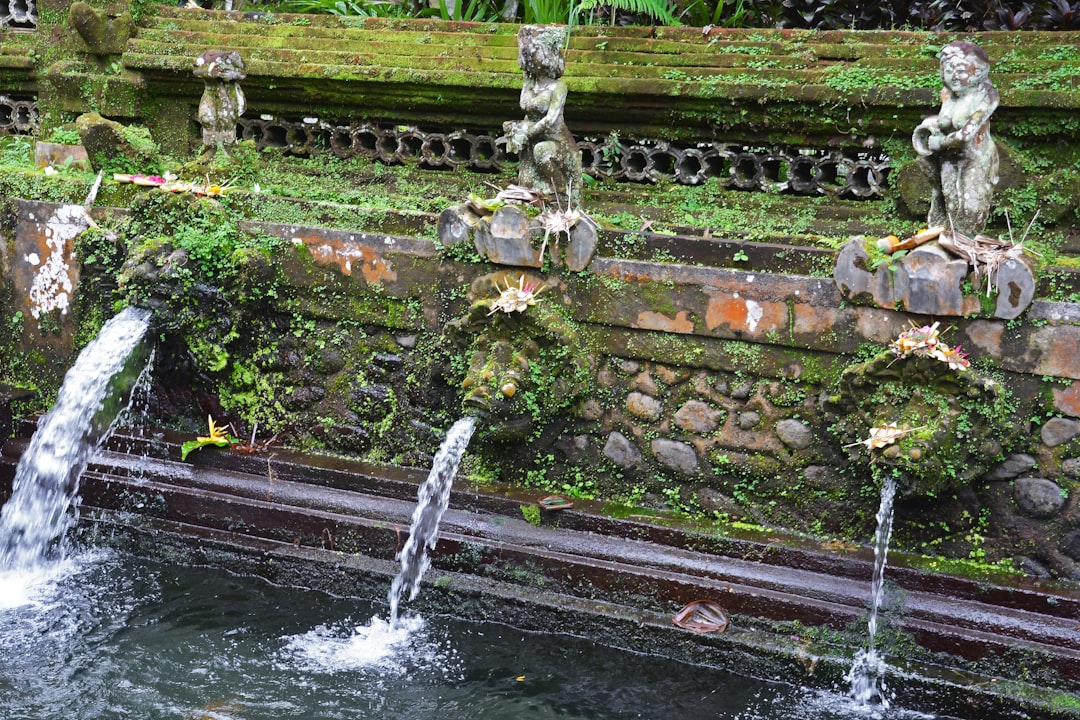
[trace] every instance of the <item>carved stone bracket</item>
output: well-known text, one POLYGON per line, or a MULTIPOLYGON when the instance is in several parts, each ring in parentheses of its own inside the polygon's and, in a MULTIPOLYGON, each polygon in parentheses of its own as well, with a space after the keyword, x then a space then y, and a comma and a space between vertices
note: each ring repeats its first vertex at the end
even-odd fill
POLYGON ((920 246, 895 262, 872 268, 864 238, 853 238, 839 251, 834 272, 834 279, 842 294, 850 300, 866 302, 889 309, 900 307, 909 312, 937 316, 955 316, 988 315, 1001 319, 1012 319, 1023 313, 1033 300, 1036 285, 1034 269, 1026 256, 1007 259, 994 271, 991 284, 997 292, 992 313, 985 312, 979 292, 964 295, 963 284, 970 276, 977 287, 978 279, 967 262, 950 254, 935 242, 920 246))
POLYGON ((597 226, 591 218, 582 214, 567 232, 547 232, 535 218, 530 218, 523 208, 516 205, 505 205, 490 215, 479 215, 466 205, 458 205, 444 210, 439 219, 438 230, 440 241, 449 247, 470 239, 480 256, 495 264, 540 268, 544 261, 542 248, 554 265, 564 265, 572 271, 583 271, 591 262, 598 240, 597 226))

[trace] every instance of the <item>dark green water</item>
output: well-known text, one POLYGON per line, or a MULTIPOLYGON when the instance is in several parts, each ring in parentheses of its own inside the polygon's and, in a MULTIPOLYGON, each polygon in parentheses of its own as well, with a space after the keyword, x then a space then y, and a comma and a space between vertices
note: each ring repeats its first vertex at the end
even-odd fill
MULTIPOLYGON (((392 630, 385 623, 386 609, 321 593, 273 586, 263 581, 206 568, 168 565, 101 551, 74 557, 47 579, 28 583, 25 574, 0 576, 0 716, 6 720, 66 718, 187 718, 234 720, 294 718, 486 720, 652 718, 682 720, 827 720, 874 717, 850 708, 845 697, 604 648, 574 637, 523 633, 507 627, 436 617, 422 619, 406 615, 400 628, 392 630)), ((923 718, 932 716, 892 712, 888 717, 923 718)))

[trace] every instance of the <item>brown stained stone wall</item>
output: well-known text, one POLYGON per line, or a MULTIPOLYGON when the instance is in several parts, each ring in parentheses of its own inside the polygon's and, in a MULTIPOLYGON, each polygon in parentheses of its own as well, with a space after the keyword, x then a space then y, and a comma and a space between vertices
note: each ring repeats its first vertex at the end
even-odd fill
MULTIPOLYGON (((479 432, 471 453, 517 483, 538 472, 556 485, 588 478, 591 491, 606 497, 634 497, 644 504, 702 511, 722 517, 858 539, 871 534, 877 498, 866 468, 851 466, 829 426, 835 421, 828 400, 839 374, 867 342, 880 348, 914 320, 901 312, 844 305, 829 279, 600 257, 584 274, 552 275, 540 302, 561 304, 578 325, 592 359, 591 390, 563 416, 512 441, 479 432)), ((288 417, 291 441, 419 465, 427 464, 441 434, 460 414, 462 357, 456 371, 453 348, 442 366, 433 366, 446 324, 466 311, 472 281, 495 268, 441 257, 429 240, 250 221, 248 228, 288 239, 290 250, 273 261, 282 268, 281 307, 263 308, 280 319, 264 324, 281 335, 248 339, 260 348, 276 347, 275 355, 244 356, 244 337, 235 342, 227 367, 206 377, 224 392, 230 385, 230 366, 257 366, 277 380, 263 403, 278 402, 288 417), (303 338, 291 330, 311 319, 303 338), (343 300, 327 301, 330 286, 343 300)), ((1021 321, 957 320, 945 337, 993 366, 1014 395, 1018 441, 1002 450, 1005 460, 957 496, 933 499, 933 512, 918 498, 900 502, 898 531, 912 544, 931 541, 941 527, 927 527, 927 516, 948 518, 951 536, 968 530, 987 537, 980 549, 995 558, 1021 556, 1028 571, 1080 576, 1068 539, 1076 525, 1080 447, 1080 353, 1076 353, 1080 305, 1038 301, 1021 321), (990 526, 976 526, 982 507, 991 507, 990 526)), ((15 268, 44 217, 53 217, 61 206, 20 202, 17 238, 8 238, 5 286, 17 299, 28 281, 15 268)), ((28 352, 49 338, 29 323, 20 352, 28 352)), ((173 392, 196 384, 195 378, 169 375, 158 379, 173 392)), ((952 539, 936 548, 966 556, 972 548, 952 539)), ((168 411, 203 418, 204 410, 173 402, 168 411)), ((59 374, 66 365, 61 358, 45 367, 59 374)))
MULTIPOLYGON (((596 258, 590 271, 619 281, 616 286, 574 276, 549 278, 554 289, 542 302, 562 302, 587 330, 591 349, 598 354, 595 388, 554 435, 542 433, 515 446, 479 437, 476 452, 502 464, 516 481, 547 462, 545 473, 573 476, 585 468, 600 493, 616 497, 638 487, 644 502, 717 513, 722 517, 847 537, 871 534, 876 497, 865 493, 866 471, 842 471, 848 462, 828 428, 832 420, 826 399, 838 372, 866 342, 883 345, 910 326, 911 316, 893 311, 844 305, 830 280, 741 270, 596 258)), ((1075 397, 1080 394, 1080 353, 1076 353, 1078 305, 1037 301, 1024 321, 957 320, 947 338, 1000 368, 1017 401, 1014 422, 1026 430, 986 480, 974 483, 971 490, 993 509, 996 534, 986 545, 1001 557, 1021 556, 1026 570, 1080 576, 1075 559, 1063 550, 1070 528, 1080 516, 1069 492, 1080 464, 1080 420, 1050 419, 1054 413, 1076 417, 1075 397)), ((440 303, 437 288, 458 287, 490 269, 482 265, 446 263, 426 241, 324 230, 263 226, 308 247, 315 262, 350 275, 353 282, 423 303, 423 322, 411 330, 438 333, 455 310, 440 303)), ((935 500, 958 528, 979 512, 964 514, 969 495, 935 500)), ((913 536, 925 509, 915 500, 898 510, 913 536)), ((399 363, 410 368, 422 360, 402 346, 399 363)), ((380 395, 357 387, 359 396, 380 395)), ((377 408, 366 421, 378 420, 377 408)))

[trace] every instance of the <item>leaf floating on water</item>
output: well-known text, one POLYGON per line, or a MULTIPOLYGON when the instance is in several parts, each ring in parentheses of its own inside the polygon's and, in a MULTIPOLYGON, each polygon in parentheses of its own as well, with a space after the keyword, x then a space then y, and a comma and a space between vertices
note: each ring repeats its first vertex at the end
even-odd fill
POLYGON ((689 603, 673 616, 672 621, 676 626, 698 633, 722 633, 727 628, 729 620, 726 611, 717 603, 707 600, 697 600, 689 603))
POLYGON ((234 717, 239 718, 239 711, 243 708, 243 704, 236 698, 213 701, 197 709, 187 716, 191 720, 227 720, 234 717))
POLYGON ((857 544, 844 540, 832 539, 820 543, 820 547, 826 550, 837 552, 852 552, 856 551, 860 548, 857 544))

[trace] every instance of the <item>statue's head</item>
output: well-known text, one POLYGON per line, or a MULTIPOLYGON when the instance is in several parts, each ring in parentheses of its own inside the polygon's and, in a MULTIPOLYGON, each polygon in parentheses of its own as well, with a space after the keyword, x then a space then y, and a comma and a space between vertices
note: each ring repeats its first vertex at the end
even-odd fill
POLYGON ((563 49, 567 40, 567 31, 565 27, 541 25, 526 25, 521 28, 518 35, 519 53, 519 65, 526 74, 535 77, 545 77, 558 78, 563 75, 565 68, 563 49))
POLYGON ((202 53, 195 61, 194 74, 198 77, 228 81, 235 81, 242 80, 247 76, 242 59, 238 51, 210 50, 202 53))
POLYGON ((956 41, 945 46, 940 53, 940 65, 943 82, 952 92, 960 92, 986 81, 989 75, 990 62, 984 51, 977 44, 967 41, 956 41))

